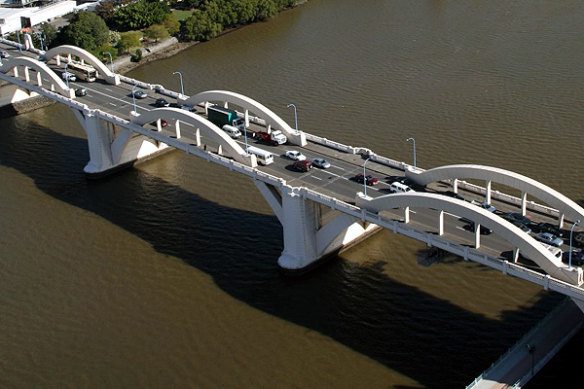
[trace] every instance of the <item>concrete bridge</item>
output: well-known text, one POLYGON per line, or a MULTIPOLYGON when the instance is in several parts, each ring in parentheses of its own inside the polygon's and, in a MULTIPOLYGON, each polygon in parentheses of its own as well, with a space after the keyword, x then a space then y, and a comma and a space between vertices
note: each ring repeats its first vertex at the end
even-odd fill
MULTIPOLYGON (((89 161, 84 170, 90 176, 101 176, 164 152, 175 149, 223 166, 251 178, 283 227, 284 249, 277 262, 281 268, 292 273, 304 272, 328 257, 382 228, 404 235, 515 277, 540 285, 543 289, 565 294, 584 312, 583 269, 565 263, 531 236, 500 216, 467 201, 446 196, 438 191, 428 190, 398 194, 373 189, 358 185, 347 176, 337 175, 338 186, 323 188, 295 178, 281 166, 259 166, 255 155, 248 150, 249 133, 279 131, 286 135, 289 145, 307 153, 320 153, 353 168, 355 172, 364 172, 367 160, 381 172, 398 172, 419 186, 428 189, 434 184, 449 185, 451 191, 491 202, 500 201, 524 215, 555 221, 559 227, 569 226, 572 231, 584 217, 584 209, 564 195, 540 182, 513 172, 494 167, 474 165, 450 165, 426 170, 376 154, 370 149, 345 145, 308 133, 295 130, 269 108, 254 99, 232 91, 212 90, 186 96, 163 87, 115 74, 89 52, 73 46, 60 46, 45 52, 33 48, 30 42, 23 46, 1 39, 0 44, 12 49, 0 64, 0 104, 9 104, 36 96, 43 96, 70 107, 85 132, 88 140, 89 161), (245 123, 245 145, 235 140, 206 117, 211 103, 234 108, 245 123), (64 82, 62 73, 73 63, 89 64, 96 71, 97 82, 64 82), (135 91, 145 90, 149 95, 174 101, 174 106, 153 108, 155 103, 137 108, 135 91), (472 221, 474 228, 470 237, 449 229, 454 224, 461 224, 461 220, 472 221), (493 182, 521 192, 521 198, 490 190, 493 182), (498 241, 485 244, 481 234, 481 225, 494 232, 498 241), (125 101, 121 109, 111 110, 103 101, 125 101), (535 263, 536 267, 527 267, 518 261, 520 254, 535 263), (92 88, 87 96, 77 96, 76 87, 92 88), (468 184, 465 179, 486 181, 484 187, 468 184), (510 259, 503 257, 502 252, 508 249, 513 253, 510 259), (416 220, 412 220, 412 209, 416 209, 416 220), (192 110, 180 109, 185 106, 196 107, 192 110), (527 200, 531 195, 537 202, 527 200)), ((278 153, 283 153, 283 148, 271 148, 278 153)))

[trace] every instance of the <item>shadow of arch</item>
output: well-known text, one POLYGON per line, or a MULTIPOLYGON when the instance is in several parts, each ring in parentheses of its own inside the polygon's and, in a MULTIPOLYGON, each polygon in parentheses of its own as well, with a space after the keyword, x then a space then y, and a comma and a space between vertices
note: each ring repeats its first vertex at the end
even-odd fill
POLYGON ((433 193, 411 192, 402 194, 388 194, 373 199, 361 197, 357 197, 357 205, 376 213, 386 210, 398 208, 415 207, 441 210, 473 221, 492 230, 523 253, 550 275, 564 281, 577 285, 578 278, 573 278, 582 269, 571 269, 533 238, 506 220, 482 208, 461 200, 433 193))
POLYGON ((420 185, 425 185, 442 180, 455 179, 473 179, 496 182, 528 194, 532 195, 552 207, 558 210, 567 217, 574 221, 579 220, 584 221, 584 209, 575 202, 570 199, 559 192, 535 180, 517 173, 507 170, 489 166, 469 164, 459 164, 439 167, 423 171, 412 170, 406 171, 406 177, 411 180, 420 185))
POLYGON ((160 119, 162 120, 188 123, 201 130, 203 133, 219 143, 222 147, 224 153, 226 153, 237 161, 247 165, 251 165, 251 157, 247 156, 245 150, 236 142, 222 130, 206 119, 197 114, 180 109, 171 107, 157 108, 143 113, 139 116, 132 119, 133 122, 142 126, 160 119))
POLYGON ((98 71, 98 77, 101 76, 107 83, 116 85, 120 84, 120 77, 107 68, 102 62, 89 52, 76 46, 68 45, 60 45, 62 46, 55 47, 45 52, 44 58, 48 61, 56 57, 57 64, 60 65, 60 54, 67 54, 68 58, 68 62, 71 62, 71 56, 74 55, 93 66, 98 71))
POLYGON ((74 98, 74 91, 66 86, 67 85, 55 72, 44 63, 35 59, 23 56, 13 57, 8 60, 4 60, 3 64, 0 68, 1 72, 6 73, 11 70, 14 70, 14 76, 18 78, 18 66, 24 67, 25 79, 30 83, 28 69, 33 69, 40 75, 37 79, 37 86, 42 86, 42 81, 39 77, 45 76, 52 82, 51 89, 64 96, 70 98, 74 98))
MULTIPOLYGON (((31 180, 42 193, 102 218, 151 244, 154 251, 178 258, 190 266, 209 275, 221 290, 252 308, 303 327, 309 342, 313 332, 321 333, 347 347, 418 382, 415 387, 463 387, 495 360, 526 331, 559 302, 561 296, 542 292, 533 306, 502 311, 499 318, 489 318, 393 278, 383 270, 385 258, 365 265, 344 260, 335 261, 302 279, 290 280, 279 276, 276 262, 281 250, 281 229, 276 217, 218 204, 154 175, 135 169, 97 181, 86 180, 81 168, 86 164, 87 142, 81 138, 67 136, 27 120, 23 126, 37 136, 23 139, 17 130, 0 131, 0 145, 16 145, 0 152, 0 163, 19 172, 31 180), (231 255, 244 247, 250 247, 262 241, 262 250, 251 250, 245 255, 231 255), (231 233, 224 235, 220 245, 212 241, 227 225, 231 233), (159 199, 163 198, 177 206, 171 208, 159 199), (175 240, 176 231, 181 231, 181 240, 175 240), (472 359, 468 357, 469 348, 474 350, 472 359), (27 152, 34 146, 38 148, 36 153, 27 152), (64 158, 53 158, 56 151, 64 158)), ((158 337, 146 337, 142 346, 128 351, 130 356, 150 347, 159 347, 158 337)), ((172 381, 192 387, 192 381, 179 375, 172 381)), ((128 256, 138 270, 147 259, 128 256)), ((152 325, 163 327, 169 323, 156 315, 152 325)), ((85 329, 72 322, 68 328, 83 333, 85 329)), ((114 354, 110 358, 111 364, 126 360, 114 354)), ((84 354, 76 357, 95 363, 84 354)), ((580 363, 571 356, 564 361, 580 363)), ((189 157, 173 154, 187 161, 189 157)), ((7 121, 0 121, 3 129, 7 121)))

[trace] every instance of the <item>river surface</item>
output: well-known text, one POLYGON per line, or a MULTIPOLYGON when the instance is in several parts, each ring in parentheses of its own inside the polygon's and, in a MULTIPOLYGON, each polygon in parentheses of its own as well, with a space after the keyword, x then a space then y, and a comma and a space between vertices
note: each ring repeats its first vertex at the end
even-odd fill
MULTIPOLYGON (((175 152, 99 181, 88 181, 82 171, 89 158, 84 133, 69 109, 56 105, 0 122, 0 388, 460 388, 470 383, 562 299, 535 286, 452 256, 426 267, 427 248, 421 243, 383 230, 302 279, 286 279, 279 274, 276 261, 283 247, 280 224, 250 180, 212 164, 175 152)), ((313 0, 263 23, 251 25, 167 59, 133 70, 129 76, 180 91, 179 78, 171 73, 182 71, 186 95, 212 89, 229 89, 257 99, 293 125, 292 102, 298 107, 298 125, 302 130, 355 146, 363 146, 394 159, 412 162, 412 145, 404 139, 415 137, 418 165, 426 168, 455 163, 487 164, 516 171, 545 183, 577 201, 584 198, 581 178, 584 114, 584 1, 478 1, 313 0)), ((527 388, 576 388, 582 361, 570 355, 584 347, 584 335, 580 332, 537 376, 527 388)))

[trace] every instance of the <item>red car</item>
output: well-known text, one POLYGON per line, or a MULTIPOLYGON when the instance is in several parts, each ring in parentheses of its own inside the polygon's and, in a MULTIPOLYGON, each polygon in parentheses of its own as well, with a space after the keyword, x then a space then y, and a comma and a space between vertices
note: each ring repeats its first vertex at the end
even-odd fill
POLYGON ((297 161, 292 165, 294 169, 294 170, 302 172, 308 172, 312 167, 312 162, 307 160, 303 160, 301 161, 297 161))
MULTIPOLYGON (((161 119, 161 127, 165 127, 168 126, 168 122, 164 120, 161 119)), ((157 122, 155 121, 151 123, 153 126, 157 126, 157 122)))
POLYGON ((379 183, 378 179, 369 174, 365 176, 363 174, 359 174, 355 176, 355 180, 359 183, 362 184, 365 182, 367 186, 376 185, 379 183))

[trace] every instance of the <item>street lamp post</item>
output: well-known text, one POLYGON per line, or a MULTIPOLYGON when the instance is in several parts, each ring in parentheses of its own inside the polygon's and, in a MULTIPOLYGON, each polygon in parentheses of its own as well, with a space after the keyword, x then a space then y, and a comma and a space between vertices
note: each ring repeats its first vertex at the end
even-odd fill
POLYGON ((246 152, 246 156, 249 156, 248 147, 247 134, 247 130, 245 124, 243 129, 244 131, 245 147, 246 152))
POLYGON ((415 169, 417 167, 416 156, 416 143, 414 138, 412 137, 409 138, 405 140, 408 141, 412 141, 413 143, 413 165, 415 169))
POLYGON ((289 107, 293 107, 294 109, 295 123, 295 127, 296 133, 298 136, 299 132, 298 128, 297 113, 297 109, 295 105, 291 103, 287 105, 288 109, 289 107))
POLYGON ((569 255, 569 266, 571 269, 572 265, 572 244, 573 230, 575 226, 579 224, 580 220, 577 220, 572 226, 570 230, 570 236, 569 255))
POLYGON ((38 37, 40 41, 41 50, 44 51, 43 39, 42 35, 44 34, 41 32, 35 32, 35 33, 38 37))
POLYGON ((366 164, 371 157, 369 157, 364 161, 363 168, 363 177, 364 191, 364 195, 367 196, 367 186, 366 169, 366 164))
POLYGON ((16 32, 18 43, 19 51, 22 52, 21 42, 20 35, 20 31, 17 30, 16 32))
POLYGON ((179 71, 175 71, 177 72, 173 72, 173 74, 178 74, 180 79, 181 93, 181 95, 185 96, 184 92, 183 81, 182 73, 179 71))
POLYGON ((66 77, 65 77, 68 90, 70 88, 69 83, 69 74, 67 74, 68 63, 65 63, 65 73, 66 77))
POLYGON ((102 55, 106 55, 105 54, 109 55, 111 67, 111 71, 114 72, 114 65, 112 55, 109 51, 106 51, 102 52, 102 55))
POLYGON ((133 104, 134 108, 134 113, 136 116, 137 112, 136 104, 135 93, 135 89, 137 86, 135 83, 132 89, 133 104))

